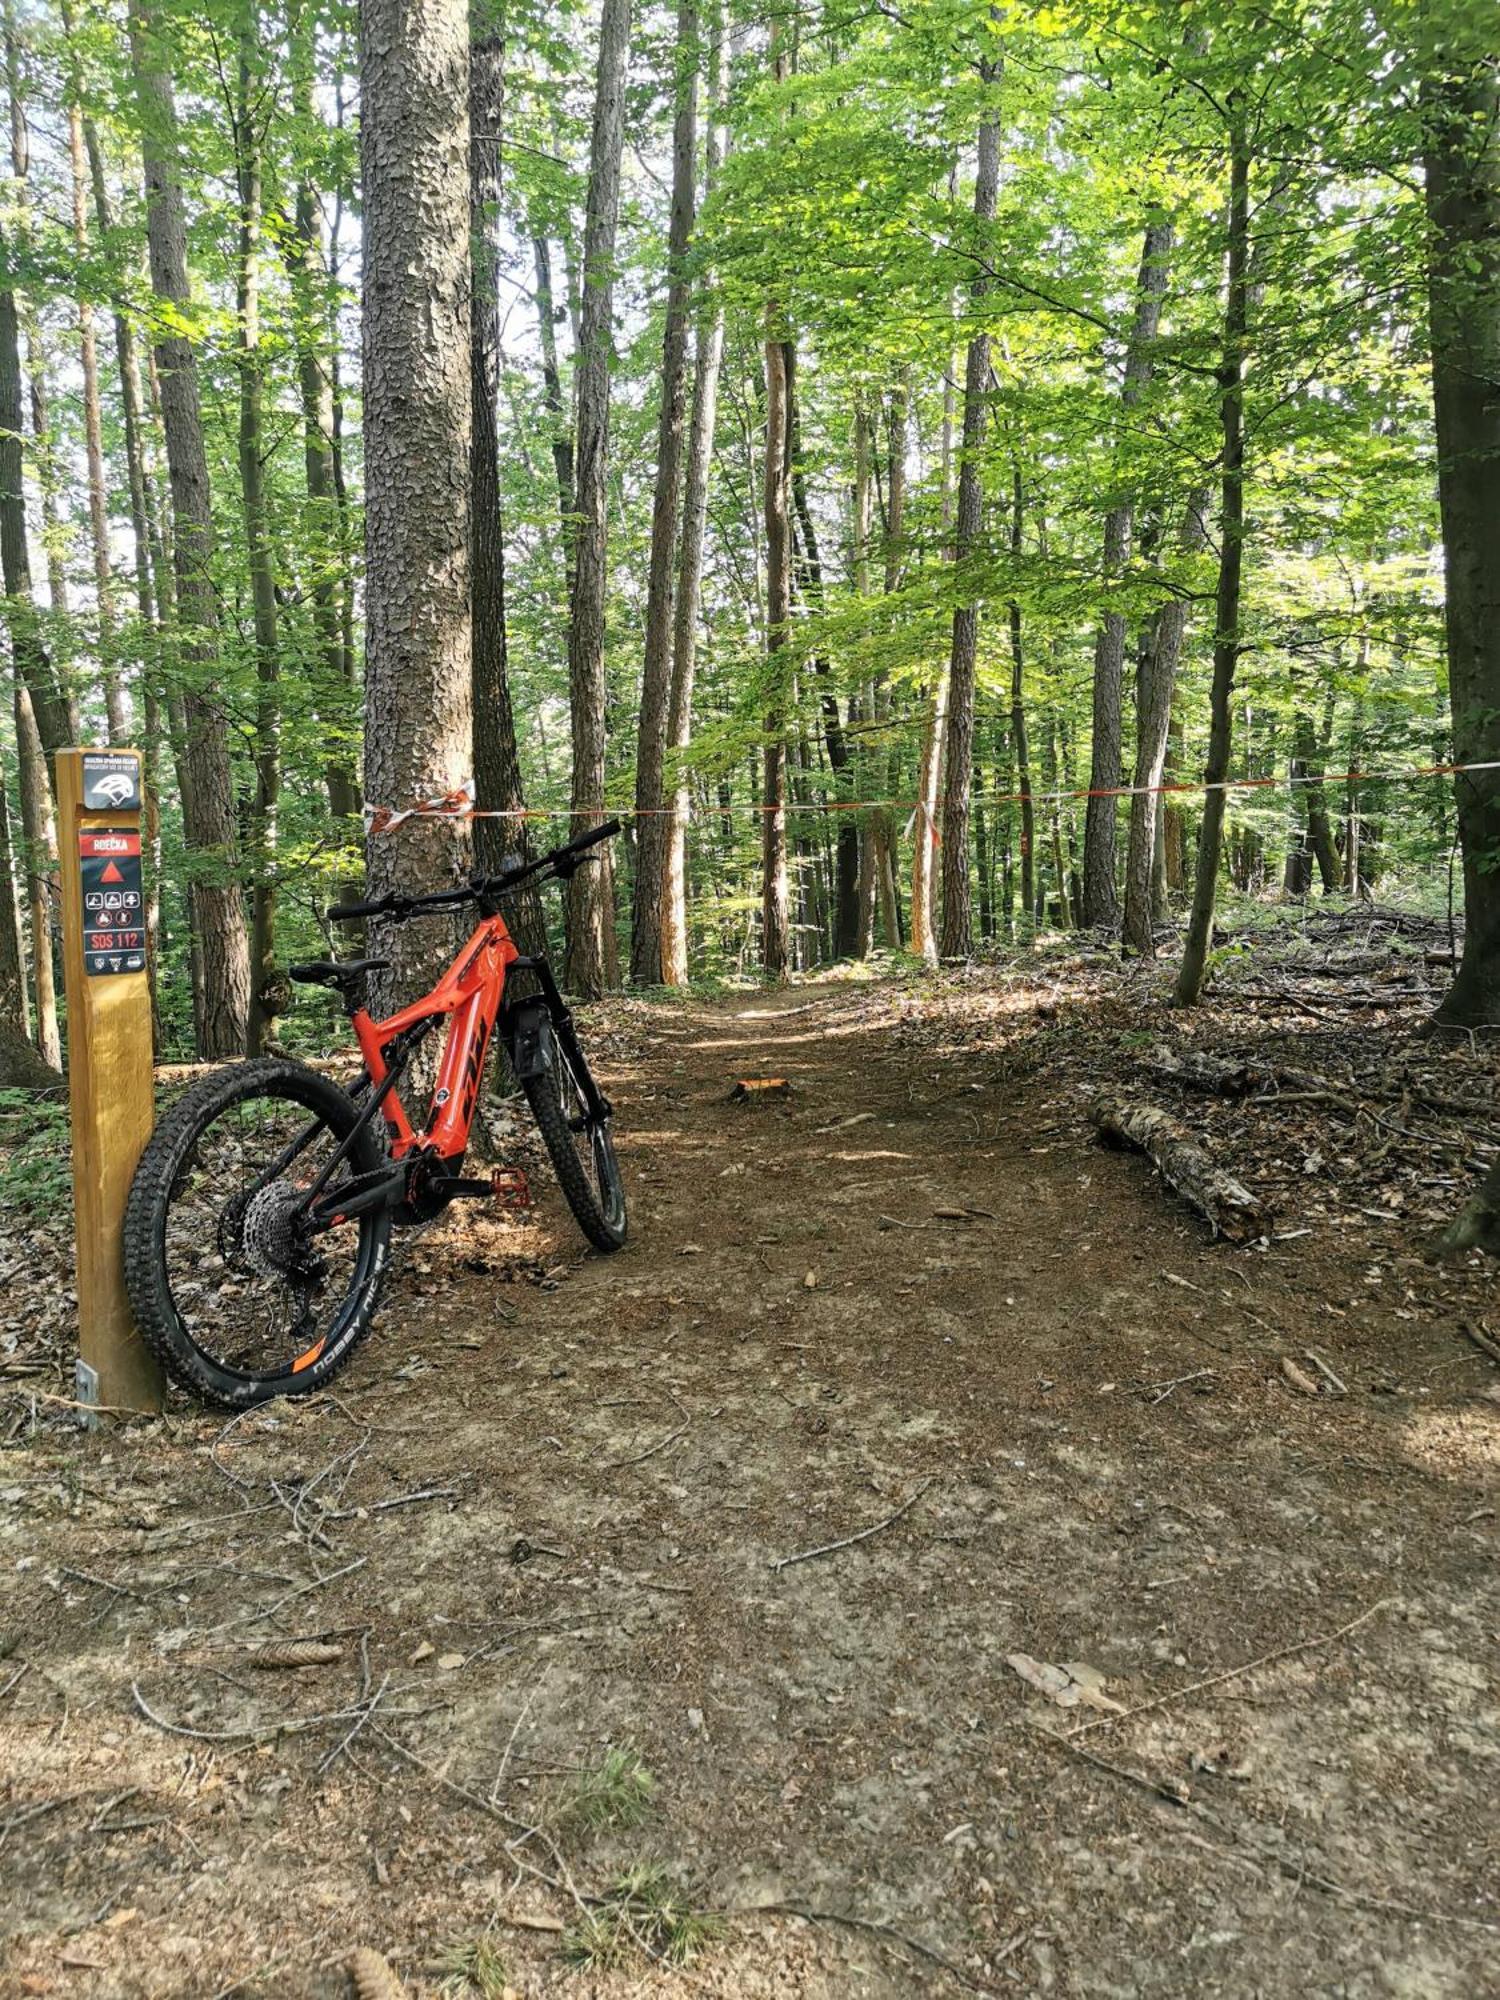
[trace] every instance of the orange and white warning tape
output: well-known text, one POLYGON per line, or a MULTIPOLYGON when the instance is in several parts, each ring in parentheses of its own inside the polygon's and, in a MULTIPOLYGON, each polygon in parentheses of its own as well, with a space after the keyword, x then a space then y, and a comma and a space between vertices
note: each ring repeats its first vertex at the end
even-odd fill
MULTIPOLYGON (((1403 783, 1452 776, 1500 771, 1500 760, 1442 764, 1396 770, 1354 770, 1342 772, 1235 778, 1214 783, 1203 781, 1166 781, 1148 786, 1122 786, 988 794, 989 803, 1066 803, 1098 797, 1119 799, 1155 795, 1182 795, 1319 786, 1403 783)), ((454 790, 409 807, 365 806, 365 828, 370 835, 388 833, 411 819, 428 818, 532 821, 574 817, 592 820, 608 817, 631 819, 673 815, 676 807, 636 808, 631 807, 490 809, 477 807, 472 778, 454 790)), ((704 817, 805 813, 886 810, 922 814, 929 810, 921 800, 892 798, 787 801, 780 808, 764 803, 736 803, 705 808, 704 817)))

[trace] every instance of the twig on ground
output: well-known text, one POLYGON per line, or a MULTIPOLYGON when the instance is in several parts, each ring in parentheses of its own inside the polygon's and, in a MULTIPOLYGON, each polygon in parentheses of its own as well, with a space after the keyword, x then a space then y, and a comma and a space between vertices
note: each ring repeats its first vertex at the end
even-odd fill
POLYGON ((1240 1858, 1240 1846, 1247 1846, 1256 1861, 1273 1869, 1299 1886, 1306 1884, 1342 1902, 1416 1921, 1500 1933, 1500 1922, 1411 1905, 1399 1900, 1348 1886, 1311 1865, 1306 1856, 1275 1849, 1240 1836, 1239 1830, 1192 1797, 1174 1778, 1158 1779, 1103 1758, 1071 1740, 1071 1736, 1040 1727, 1036 1734, 1056 1747, 1156 1797, 1215 1832, 1226 1845, 1222 1851, 1240 1858))
MULTIPOLYGON (((944 1971, 969 1990, 981 1993, 995 1993, 996 1989, 978 1980, 937 1949, 885 1923, 855 1915, 789 1902, 777 1902, 751 1905, 728 1910, 730 1917, 763 1914, 788 1915, 810 1923, 824 1923, 851 1929, 887 1940, 944 1971)), ((1029 1934, 1022 1934, 1020 1938, 1011 1940, 1004 1949, 1008 1957, 1029 1934)))
POLYGON ((1468 1321, 1458 1321, 1459 1331, 1476 1347, 1498 1365, 1500 1365, 1500 1345, 1468 1321))
POLYGON ((1317 1368, 1336 1395, 1345 1396, 1349 1393, 1346 1384, 1333 1370, 1318 1352, 1309 1348, 1304 1351, 1307 1357, 1317 1368))
POLYGON ((902 1518, 926 1492, 933 1482, 928 1478, 894 1512, 875 1524, 852 1535, 772 1561, 770 1566, 778 1573, 787 1567, 853 1546, 872 1537, 902 1518))
POLYGON ((1255 1658, 1115 1714, 1102 1714, 1076 1726, 1060 1740, 1071 1740, 1100 1728, 1120 1724, 1145 1713, 1156 1711, 1259 1668, 1332 1644, 1350 1635, 1388 1607, 1393 1600, 1383 1598, 1337 1629, 1270 1651, 1255 1658))
POLYGON ((605 1463, 602 1469, 607 1470, 624 1469, 644 1462, 665 1449, 685 1433, 689 1425, 684 1423, 643 1452, 625 1459, 605 1463))
POLYGON ((1150 1405, 1154 1405, 1170 1396, 1177 1387, 1202 1379, 1214 1377, 1218 1371, 1211 1368, 1202 1368, 1164 1382, 1144 1385, 1148 1388, 1156 1389, 1157 1393, 1150 1397, 1150 1405))

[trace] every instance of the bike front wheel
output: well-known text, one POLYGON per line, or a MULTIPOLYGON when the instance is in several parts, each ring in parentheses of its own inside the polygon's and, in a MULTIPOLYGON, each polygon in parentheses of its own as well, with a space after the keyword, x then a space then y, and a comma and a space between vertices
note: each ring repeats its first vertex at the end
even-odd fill
POLYGON ((582 1052, 573 1037, 553 1027, 548 1064, 538 1074, 522 1077, 522 1084, 562 1191, 582 1233, 595 1248, 606 1254, 622 1248, 627 1236, 626 1201, 608 1118, 591 1115, 589 1104, 596 1097, 582 1052))
MULTIPOLYGON (((307 1196, 357 1125, 358 1109, 348 1094, 322 1075, 290 1060, 262 1059, 222 1068, 191 1087, 164 1117, 142 1155, 128 1198, 124 1231, 125 1276, 137 1327, 171 1378, 200 1398, 229 1407, 247 1407, 277 1395, 317 1391, 344 1365, 369 1323, 383 1282, 391 1224, 388 1212, 376 1208, 320 1228, 306 1214, 307 1196)), ((366 1125, 336 1162, 319 1198, 320 1212, 337 1214, 336 1195, 379 1172, 384 1156, 380 1138, 366 1125)))

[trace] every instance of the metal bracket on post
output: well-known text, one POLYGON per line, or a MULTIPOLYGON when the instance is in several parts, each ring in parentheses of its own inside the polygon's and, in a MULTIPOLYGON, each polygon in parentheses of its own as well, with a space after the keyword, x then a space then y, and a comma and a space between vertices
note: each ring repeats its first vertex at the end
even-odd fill
POLYGON ((77 1399, 88 1423, 90 1410, 154 1412, 162 1407, 163 1376, 133 1325, 124 1283, 122 1225, 130 1184, 154 1121, 153 1052, 141 846, 141 758, 137 751, 66 749, 57 754, 59 834, 80 1347, 77 1399))

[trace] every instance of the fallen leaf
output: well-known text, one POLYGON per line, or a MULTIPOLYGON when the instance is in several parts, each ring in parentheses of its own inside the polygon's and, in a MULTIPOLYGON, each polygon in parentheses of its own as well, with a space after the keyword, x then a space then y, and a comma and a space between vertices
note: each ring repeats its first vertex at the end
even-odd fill
POLYGON ((454 1652, 448 1652, 439 1656, 437 1662, 438 1668, 443 1671, 453 1671, 463 1666, 466 1658, 462 1653, 454 1652))
POLYGON ((424 1639, 414 1650, 409 1657, 409 1664, 415 1665, 428 1658, 434 1653, 435 1649, 431 1642, 424 1639))
POLYGON ((813 1270, 808 1270, 805 1274, 803 1281, 803 1287, 809 1290, 816 1289, 818 1282, 817 1273, 813 1270))

